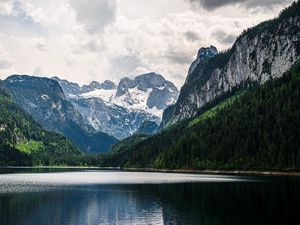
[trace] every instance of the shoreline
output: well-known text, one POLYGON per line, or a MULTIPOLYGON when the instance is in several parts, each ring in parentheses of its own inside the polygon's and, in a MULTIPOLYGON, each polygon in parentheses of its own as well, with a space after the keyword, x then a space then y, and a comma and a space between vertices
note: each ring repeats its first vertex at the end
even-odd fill
POLYGON ((148 172, 167 173, 171 173, 194 174, 199 174, 222 175, 237 175, 260 176, 273 176, 296 177, 300 177, 300 172, 295 172, 275 171, 268 171, 246 170, 201 170, 181 169, 177 169, 173 170, 169 169, 142 168, 125 168, 121 169, 120 167, 91 167, 87 166, 83 167, 69 166, 32 166, 34 167, 28 166, 0 166, 0 169, 81 169, 102 170, 106 170, 130 172, 148 172))
POLYGON ((238 175, 259 176, 263 176, 292 177, 300 177, 300 172, 293 172, 273 171, 266 171, 246 170, 199 170, 179 169, 175 170, 163 169, 159 169, 145 168, 141 169, 137 168, 125 168, 127 169, 123 169, 123 171, 132 172, 154 172, 169 173, 173 173, 194 174, 200 174, 221 175, 238 175))

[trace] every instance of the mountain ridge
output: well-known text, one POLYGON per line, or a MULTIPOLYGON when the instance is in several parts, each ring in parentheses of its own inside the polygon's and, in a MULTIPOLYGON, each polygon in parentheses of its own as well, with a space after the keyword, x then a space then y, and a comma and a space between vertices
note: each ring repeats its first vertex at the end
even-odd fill
POLYGON ((294 3, 289 7, 282 11, 279 17, 262 23, 243 32, 237 39, 232 48, 224 52, 219 53, 208 59, 193 65, 191 67, 185 83, 181 90, 180 95, 176 104, 167 120, 163 120, 163 124, 170 125, 182 120, 196 115, 198 110, 212 100, 244 82, 256 81, 263 83, 270 79, 278 78, 292 66, 300 57, 300 1, 294 3))
POLYGON ((46 130, 61 133, 72 140, 78 147, 84 151, 91 152, 104 152, 109 150, 112 144, 116 143, 117 139, 109 136, 107 134, 98 132, 97 138, 92 138, 96 133, 93 128, 84 122, 84 118, 82 116, 67 99, 61 87, 58 82, 52 79, 25 75, 12 75, 3 81, 3 85, 9 92, 17 104, 21 107, 46 129, 46 130), (105 140, 105 144, 101 144, 101 140, 105 140))
MULTIPOLYGON (((212 169, 281 170, 299 170, 300 166, 299 138, 300 108, 299 102, 300 58, 300 1, 297 1, 281 13, 276 19, 264 22, 242 33, 232 48, 228 50, 194 62, 191 68, 185 84, 181 90, 179 99, 176 104, 169 107, 164 111, 160 132, 154 135, 136 135, 117 143, 103 162, 103 166, 116 166, 134 168, 187 169, 201 170, 206 169, 212 169)), ((206 52, 209 48, 204 48, 201 52, 206 52)))
POLYGON ((135 78, 123 77, 117 85, 107 80, 104 83, 92 82, 88 86, 94 85, 94 88, 86 88, 86 86, 79 86, 78 84, 62 80, 57 77, 53 78, 59 82, 68 99, 81 114, 85 119, 85 123, 90 125, 97 131, 102 131, 118 138, 122 139, 134 134, 137 131, 144 121, 153 121, 159 124, 162 117, 163 110, 176 102, 179 92, 176 87, 172 82, 168 81, 161 75, 152 72, 136 76, 135 78), (102 88, 103 83, 108 84, 109 88, 102 88))

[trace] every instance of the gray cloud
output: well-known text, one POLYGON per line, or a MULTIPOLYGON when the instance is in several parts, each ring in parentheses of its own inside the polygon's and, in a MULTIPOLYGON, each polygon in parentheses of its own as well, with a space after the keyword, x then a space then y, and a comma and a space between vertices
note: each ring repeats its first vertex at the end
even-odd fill
POLYGON ((197 33, 192 31, 187 31, 189 32, 185 32, 184 34, 187 40, 190 41, 196 41, 200 39, 200 38, 197 33))
POLYGON ((35 47, 40 51, 49 51, 49 49, 47 49, 46 45, 40 42, 38 43, 33 47, 35 47))
POLYGON ((251 8, 262 7, 271 8, 277 5, 281 5, 283 4, 292 2, 292 0, 186 0, 193 4, 195 5, 195 4, 204 8, 208 10, 213 10, 223 6, 229 5, 233 5, 238 4, 243 6, 247 8, 251 8))
POLYGON ((85 27, 86 30, 90 33, 96 33, 103 30, 105 26, 115 21, 117 10, 117 5, 116 0, 70 0, 70 2, 73 7, 76 11, 77 17, 76 17, 78 22, 82 23, 85 27))
POLYGON ((89 41, 84 45, 84 49, 85 47, 88 51, 93 52, 99 52, 105 50, 105 46, 101 43, 96 42, 98 41, 92 40, 90 41, 89 41))
POLYGON ((184 52, 174 51, 170 50, 168 54, 165 56, 173 63, 183 65, 191 63, 193 58, 191 55, 184 52))
POLYGON ((121 75, 126 75, 133 71, 143 63, 138 59, 139 58, 135 55, 134 54, 130 55, 121 56, 114 58, 111 62, 111 73, 114 74, 118 75, 123 74, 121 75))
POLYGON ((234 44, 232 43, 236 40, 236 36, 231 34, 228 34, 221 30, 218 30, 212 34, 217 40, 218 41, 223 44, 225 45, 229 45, 234 44))
POLYGON ((8 1, 4 0, 4 3, 0 1, 0 26, 2 31, 5 30, 6 34, 8 35, 12 35, 17 36, 21 33, 24 35, 29 36, 33 36, 38 33, 38 34, 42 34, 44 32, 43 29, 40 24, 36 23, 31 16, 27 14, 21 1, 8 1), (9 13, 1 13, 1 5, 5 3, 7 4, 9 3, 12 11, 9 13))

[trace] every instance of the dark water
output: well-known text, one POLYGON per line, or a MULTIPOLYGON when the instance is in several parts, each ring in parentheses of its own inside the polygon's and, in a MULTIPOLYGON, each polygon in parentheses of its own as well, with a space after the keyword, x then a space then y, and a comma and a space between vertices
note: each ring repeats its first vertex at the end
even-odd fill
POLYGON ((296 178, 279 178, 257 177, 171 174, 153 173, 132 173, 108 171, 45 171, 19 171, 3 171, 0 175, 0 225, 70 225, 121 224, 149 225, 147 224, 212 225, 286 225, 300 224, 300 180, 296 178))

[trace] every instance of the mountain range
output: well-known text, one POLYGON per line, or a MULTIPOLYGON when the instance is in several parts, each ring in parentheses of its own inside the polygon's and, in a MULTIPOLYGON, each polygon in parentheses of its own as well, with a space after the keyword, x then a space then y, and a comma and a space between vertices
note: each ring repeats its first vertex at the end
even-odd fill
POLYGON ((118 140, 125 138, 137 132, 142 125, 144 130, 147 124, 151 125, 151 129, 157 127, 161 120, 163 110, 171 104, 175 103, 178 97, 179 93, 176 87, 170 82, 165 80, 162 75, 152 73, 141 75, 133 79, 125 77, 117 85, 110 81, 106 81, 102 83, 94 81, 88 85, 80 86, 77 84, 55 77, 51 79, 24 75, 12 75, 3 81, 3 85, 11 95, 16 103, 21 107, 47 130, 62 133, 76 144, 81 149, 87 152, 95 153, 108 151, 118 140), (157 126, 153 126, 154 122, 157 126))
POLYGON ((127 77, 123 77, 117 85, 110 81, 106 81, 102 83, 92 82, 88 85, 80 87, 78 84, 69 82, 55 77, 53 79, 57 80, 62 88, 67 98, 78 112, 83 116, 85 123, 90 126, 96 131, 104 132, 119 139, 123 139, 135 133, 143 123, 145 121, 150 121, 158 124, 161 122, 163 111, 169 106, 176 103, 179 92, 173 83, 164 79, 162 75, 154 73, 150 73, 137 76, 133 80, 127 77))
POLYGON ((92 156, 92 165, 111 167, 139 167, 171 169, 244 169, 271 170, 300 170, 300 107, 299 103, 300 93, 300 0, 281 12, 277 18, 262 23, 243 32, 230 49, 220 52, 213 46, 203 47, 199 49, 196 59, 190 66, 185 83, 179 92, 175 86, 161 75, 154 73, 143 74, 133 78, 123 77, 118 84, 107 80, 102 83, 94 81, 87 85, 80 85, 57 77, 45 78, 23 75, 14 75, 1 82, 0 101, 1 105, 0 124, 0 136, 2 140, 0 147, 2 156, 6 154, 6 148, 13 149, 13 156, 20 154, 24 157, 44 146, 50 153, 58 143, 64 143, 72 149, 71 155, 80 155, 70 140, 85 152, 100 153, 110 151, 106 155, 92 156), (10 116, 10 123, 5 122, 5 116, 18 114, 16 118, 10 116), (55 141, 48 142, 54 134, 55 141), (56 136, 54 132, 62 133, 56 136))
POLYGON ((122 141, 115 145, 103 165, 138 168, 189 169, 234 169, 279 170, 287 169, 295 170, 300 168, 300 135, 299 131, 300 121, 299 89, 300 70, 300 2, 299 0, 280 13, 279 17, 262 23, 243 32, 229 50, 219 53, 214 46, 200 49, 196 59, 191 65, 184 85, 181 89, 177 103, 165 109, 159 133, 148 136, 138 134, 122 141))

